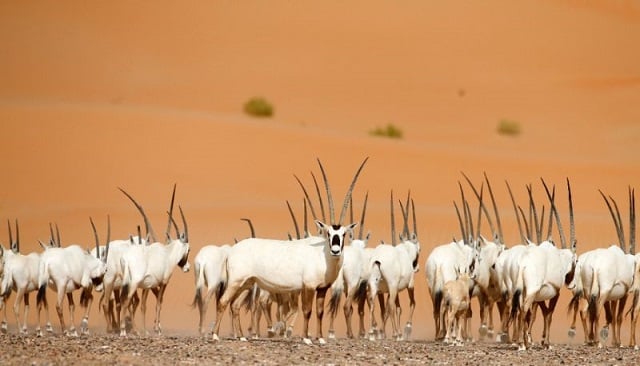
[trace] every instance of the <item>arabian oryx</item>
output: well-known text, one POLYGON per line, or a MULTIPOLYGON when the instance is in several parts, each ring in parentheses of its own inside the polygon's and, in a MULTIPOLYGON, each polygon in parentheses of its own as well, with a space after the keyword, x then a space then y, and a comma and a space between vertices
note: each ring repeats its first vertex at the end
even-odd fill
POLYGON ((435 326, 435 336, 436 340, 442 340, 445 336, 445 328, 441 310, 443 298, 443 290, 445 282, 457 280, 459 273, 467 273, 470 277, 474 277, 479 260, 478 252, 473 239, 473 226, 470 219, 470 213, 461 184, 460 189, 462 200, 462 204, 465 220, 463 221, 460 212, 456 203, 454 203, 462 235, 462 240, 458 241, 454 240, 450 243, 436 246, 429 255, 426 260, 425 269, 429 291, 433 306, 433 315, 435 326))
MULTIPOLYGON (((532 307, 534 303, 538 303, 542 311, 544 320, 544 327, 541 344, 545 347, 550 347, 549 335, 552 316, 559 297, 559 293, 563 284, 568 285, 573 279, 576 261, 576 244, 570 183, 567 178, 567 185, 569 201, 570 235, 570 249, 566 248, 566 242, 561 234, 563 250, 556 248, 552 241, 548 240, 536 246, 529 246, 521 259, 516 280, 512 302, 511 315, 514 320, 518 314, 522 339, 519 349, 525 350, 531 347, 529 337, 532 325, 532 307), (549 303, 545 304, 548 299, 549 303)), ((562 228, 554 201, 550 199, 551 209, 555 216, 558 224, 558 229, 562 234, 562 228)))
POLYGON ((600 348, 604 346, 601 337, 606 341, 608 334, 609 322, 612 326, 613 333, 612 346, 621 347, 620 330, 627 298, 629 292, 633 292, 634 278, 637 265, 636 258, 632 253, 635 248, 635 220, 633 192, 630 188, 629 192, 630 210, 630 228, 629 253, 626 253, 624 232, 617 204, 610 196, 609 200, 604 194, 600 192, 607 205, 614 222, 620 246, 613 245, 605 249, 599 248, 585 253, 579 256, 574 283, 574 297, 571 303, 576 313, 579 298, 582 297, 587 300, 588 322, 583 319, 583 326, 589 324, 585 329, 585 343, 590 344, 596 344, 600 348), (607 313, 607 323, 600 333, 600 337, 598 332, 600 309, 604 307, 607 313), (616 214, 614 212, 610 202, 614 203, 616 214))
MULTIPOLYGON (((4 257, 3 259, 4 269, 0 271, 2 274, 2 280, 0 286, 0 295, 4 305, 4 299, 8 299, 12 290, 16 292, 16 296, 13 308, 17 325, 21 334, 27 334, 27 321, 29 306, 29 293, 38 290, 38 270, 40 259, 40 254, 36 253, 31 253, 27 255, 20 254, 20 244, 18 223, 16 219, 15 227, 16 231, 16 240, 14 243, 10 221, 8 223, 9 237, 11 248, 9 251, 3 251, 4 257), (19 318, 20 302, 24 300, 24 307, 23 320, 21 323, 19 318)), ((53 330, 49 321, 47 313, 47 323, 46 328, 49 332, 53 330)), ((4 320, 2 323, 2 329, 5 333, 7 329, 6 319, 4 320)), ((40 328, 35 331, 40 334, 40 328)), ((6 307, 5 310, 5 319, 6 317, 6 307)))
MULTIPOLYGON (((341 297, 344 292, 345 298, 345 302, 343 308, 346 323, 347 337, 354 338, 351 319, 353 312, 353 302, 357 301, 358 305, 359 325, 359 337, 365 337, 364 312, 364 305, 366 298, 366 288, 370 272, 370 258, 373 248, 366 248, 370 233, 363 239, 363 230, 368 196, 368 192, 364 200, 363 208, 361 218, 359 225, 359 233, 356 239, 352 234, 350 244, 344 248, 344 258, 343 265, 339 273, 337 278, 331 286, 332 293, 329 308, 330 317, 329 334, 329 338, 335 339, 334 322, 337 313, 341 297)), ((352 214, 352 206, 350 205, 352 214)))
MULTIPOLYGON (((317 295, 316 309, 318 322, 317 335, 319 343, 324 343, 321 321, 324 309, 324 298, 329 287, 335 280, 342 265, 343 257, 343 249, 345 237, 357 224, 343 225, 344 215, 358 177, 367 160, 365 159, 356 173, 345 197, 339 221, 335 221, 335 213, 327 178, 321 163, 317 160, 324 178, 329 203, 330 215, 332 221, 330 225, 318 220, 314 221, 323 234, 323 240, 316 244, 305 244, 304 239, 285 241, 281 240, 252 238, 242 240, 232 247, 227 257, 226 266, 228 283, 217 310, 216 322, 213 339, 218 340, 220 320, 225 309, 243 290, 251 288, 255 282, 261 288, 273 294, 289 293, 293 291, 301 291, 302 307, 304 319, 303 328, 303 341, 307 344, 311 343, 309 336, 309 321, 311 316, 313 297, 317 295)), ((238 310, 231 307, 232 314, 238 310)))
POLYGON ((458 275, 456 280, 446 282, 443 288, 443 303, 441 308, 446 334, 444 340, 445 343, 452 343, 456 345, 463 345, 463 327, 466 320, 466 315, 471 305, 470 300, 470 293, 475 285, 474 275, 470 276, 465 272, 458 275))
MULTIPOLYGON (((168 228, 172 223, 178 236, 175 240, 170 237, 170 230, 167 230, 167 243, 160 243, 152 239, 153 243, 146 245, 131 246, 122 256, 120 261, 123 271, 121 297, 121 319, 125 320, 125 311, 128 311, 132 326, 134 325, 133 313, 129 308, 129 304, 138 288, 142 289, 140 304, 142 314, 143 334, 146 334, 146 301, 150 290, 154 293, 156 300, 154 330, 159 336, 162 332, 160 321, 160 314, 162 306, 164 293, 176 265, 184 272, 188 272, 190 268, 188 257, 190 249, 187 223, 181 205, 179 208, 184 230, 180 235, 177 225, 173 219, 173 203, 175 196, 175 184, 174 186, 170 209, 168 213, 169 219, 168 228)), ((127 337, 126 321, 120 321, 120 336, 127 337)))
MULTIPOLYGON (((38 325, 40 321, 40 312, 44 304, 46 308, 46 291, 47 285, 56 291, 57 295, 56 308, 60 323, 61 331, 70 336, 78 336, 75 328, 74 313, 75 305, 73 299, 73 291, 77 289, 84 291, 92 291, 94 286, 101 284, 105 271, 106 257, 95 257, 87 250, 78 245, 71 245, 63 248, 58 241, 58 247, 52 247, 44 251, 41 255, 38 274, 38 292, 37 296, 38 314, 38 325), (62 306, 65 294, 67 295, 71 325, 67 331, 65 324, 62 306)), ((91 304, 90 300, 86 302, 81 300, 81 304, 85 309, 81 329, 82 333, 88 334, 88 317, 91 304)), ((99 245, 99 240, 92 220, 90 220, 94 229, 97 248, 99 245)))
POLYGON ((391 210, 392 244, 380 244, 372 251, 370 259, 370 273, 367 286, 370 309, 370 317, 371 325, 369 333, 369 340, 375 340, 376 335, 380 338, 384 337, 386 320, 391 317, 394 339, 399 340, 408 339, 412 329, 412 319, 415 306, 414 288, 415 282, 414 274, 418 271, 419 267, 418 263, 420 251, 415 216, 415 206, 413 200, 407 197, 406 208, 400 203, 404 221, 403 230, 400 236, 401 243, 396 245, 393 200, 393 193, 391 193, 391 210), (409 318, 404 329, 404 335, 400 331, 400 318, 401 312, 398 294, 405 289, 408 293, 410 305, 409 318), (374 314, 375 308, 375 300, 377 296, 382 308, 381 297, 383 293, 388 293, 385 309, 381 309, 382 323, 379 333, 377 328, 374 314), (410 209, 413 214, 413 233, 410 233, 408 222, 410 209))

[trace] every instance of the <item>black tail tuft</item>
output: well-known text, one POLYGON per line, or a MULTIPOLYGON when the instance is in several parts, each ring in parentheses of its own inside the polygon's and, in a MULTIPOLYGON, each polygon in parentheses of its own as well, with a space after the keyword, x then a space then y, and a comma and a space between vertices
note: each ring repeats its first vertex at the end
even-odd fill
POLYGON ((337 315, 337 314, 339 306, 342 293, 342 289, 332 289, 332 294, 329 303, 329 312, 333 318, 337 315))
POLYGON ((226 285, 227 285, 225 281, 222 281, 218 286, 216 293, 216 301, 219 302, 224 293, 226 289, 226 285))
POLYGON ((582 296, 582 291, 575 293, 569 303, 567 311, 567 315, 570 315, 572 310, 575 309, 575 311, 578 311, 579 301, 582 296))
POLYGON ((121 301, 123 301, 123 299, 128 297, 129 295, 129 284, 127 283, 128 284, 123 284, 121 289, 120 292, 121 301))
POLYGON ((37 295, 37 304, 38 306, 44 302, 45 300, 46 302, 46 284, 44 284, 39 287, 37 295))
POLYGON ((362 280, 364 281, 361 281, 357 289, 355 294, 354 299, 359 303, 366 300, 368 284, 366 280, 362 280))
POLYGON ((196 288, 196 289, 193 301, 191 305, 191 307, 193 310, 197 305, 199 309, 200 308, 202 303, 202 292, 201 288, 196 288))
POLYGON ((597 296, 595 295, 591 295, 589 299, 589 303, 588 307, 589 315, 591 322, 595 321, 597 310, 597 296))
POLYGON ((512 305, 510 317, 510 320, 514 321, 518 313, 520 305, 520 296, 522 291, 521 289, 517 289, 514 294, 512 300, 512 305))
POLYGON ((440 314, 441 310, 442 303, 443 299, 443 294, 442 290, 437 290, 434 295, 434 313, 440 314))

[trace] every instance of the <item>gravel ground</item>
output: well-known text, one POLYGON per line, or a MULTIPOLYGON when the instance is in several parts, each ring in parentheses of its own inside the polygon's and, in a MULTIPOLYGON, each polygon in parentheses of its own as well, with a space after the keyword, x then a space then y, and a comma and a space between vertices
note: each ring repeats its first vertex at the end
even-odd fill
POLYGON ((418 364, 441 365, 475 365, 479 364, 498 365, 556 365, 560 364, 579 365, 595 364, 600 365, 640 365, 640 352, 629 348, 615 349, 600 349, 578 345, 555 345, 550 349, 534 348, 525 352, 518 351, 511 345, 479 342, 462 346, 451 346, 436 342, 416 341, 395 342, 340 339, 332 341, 325 345, 304 345, 299 337, 288 339, 251 340, 247 342, 227 339, 215 343, 196 336, 131 337, 123 339, 114 335, 96 335, 74 338, 58 336, 46 336, 41 338, 11 334, 0 335, 4 351, 0 355, 0 365, 42 365, 111 364, 136 365, 245 364, 277 365, 286 364, 314 364, 331 365, 358 364, 365 365, 376 364, 395 365, 418 364))

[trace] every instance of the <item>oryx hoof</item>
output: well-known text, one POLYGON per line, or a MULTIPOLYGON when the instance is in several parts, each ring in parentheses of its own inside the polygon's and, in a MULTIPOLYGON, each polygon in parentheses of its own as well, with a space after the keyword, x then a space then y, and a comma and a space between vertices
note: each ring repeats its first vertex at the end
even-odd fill
POLYGON ((318 338, 318 343, 321 345, 325 345, 327 343, 325 339, 323 338, 318 338))
POLYGON ((311 339, 305 337, 304 339, 303 337, 303 343, 307 345, 312 345, 312 343, 311 339))
POLYGON ((570 338, 574 338, 576 334, 576 330, 575 327, 571 327, 568 331, 568 335, 570 338))
POLYGON ((36 337, 43 337, 43 332, 39 329, 37 329, 36 332, 36 337))
POLYGON ((370 331, 368 338, 371 341, 375 341, 376 339, 376 332, 372 330, 373 331, 370 331))
POLYGON ((24 326, 20 329, 20 334, 24 335, 28 334, 27 328, 28 327, 24 326))
POLYGON ((220 340, 219 336, 215 333, 213 333, 212 338, 213 341, 216 342, 220 341, 220 340))
POLYGON ((5 321, 3 321, 0 326, 0 331, 3 333, 7 333, 8 327, 7 322, 5 321))
POLYGON ((518 347, 518 351, 526 351, 527 349, 528 348, 524 345, 519 345, 518 347))
POLYGON ((510 339, 508 334, 502 333, 503 334, 499 334, 496 339, 497 342, 505 343, 509 343, 510 339))
POLYGON ((331 329, 328 333, 328 339, 334 340, 335 338, 336 340, 336 336, 334 331, 332 330, 331 329))
POLYGON ((247 338, 243 336, 244 337, 240 337, 239 340, 242 342, 246 342, 248 341, 247 338))
POLYGON ((293 331, 291 327, 287 328, 286 332, 284 332, 284 337, 287 338, 291 338, 293 333, 293 331))
POLYGON ((267 328, 267 334, 268 338, 273 338, 276 334, 276 333, 273 328, 269 328, 268 330, 267 328))
POLYGON ((45 330, 49 333, 53 333, 53 328, 51 324, 51 323, 48 322, 45 327, 45 330))
POLYGON ((408 322, 405 327, 404 330, 404 332, 403 339, 407 340, 410 339, 412 332, 412 323, 408 322))
POLYGON ((605 327, 601 329, 600 333, 600 337, 606 341, 608 338, 609 332, 607 327, 605 327))
POLYGON ((488 332, 487 327, 486 325, 481 325, 479 329, 479 334, 481 338, 482 338, 486 337, 488 332))
POLYGON ((634 345, 633 348, 635 350, 640 350, 640 346, 638 345, 634 345))

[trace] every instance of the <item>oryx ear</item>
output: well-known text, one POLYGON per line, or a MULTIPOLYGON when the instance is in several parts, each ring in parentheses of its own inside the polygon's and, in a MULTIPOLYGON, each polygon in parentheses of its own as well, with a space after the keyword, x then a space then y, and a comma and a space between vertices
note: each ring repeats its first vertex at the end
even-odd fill
POLYGON ((129 236, 130 244, 132 245, 136 244, 135 243, 133 236, 130 234, 129 236))
POLYGON ((327 231, 328 233, 328 226, 322 222, 318 220, 314 220, 315 223, 317 227, 320 232, 324 232, 327 231))
POLYGON ((416 233, 412 233, 411 236, 411 241, 416 242, 417 242, 417 235, 416 233))
POLYGON ((359 224, 357 223, 353 223, 347 226, 346 227, 347 230, 351 232, 352 232, 354 228, 359 224))

